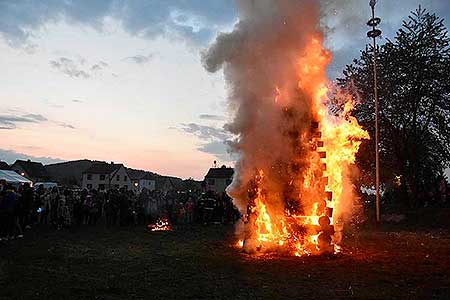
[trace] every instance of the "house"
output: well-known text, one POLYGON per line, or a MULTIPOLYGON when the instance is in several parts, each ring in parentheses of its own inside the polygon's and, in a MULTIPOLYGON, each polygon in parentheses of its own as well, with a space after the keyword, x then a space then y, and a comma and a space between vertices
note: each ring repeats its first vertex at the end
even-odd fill
POLYGON ((225 189, 231 184, 234 172, 234 169, 224 165, 219 168, 210 168, 204 179, 204 184, 206 191, 213 191, 216 193, 220 193, 225 192, 225 189))
POLYGON ((9 165, 7 165, 9 164, 3 161, 0 161, 0 170, 11 170, 9 165))
POLYGON ((166 193, 172 191, 182 191, 183 189, 183 183, 182 179, 168 176, 159 176, 155 178, 156 184, 156 190, 161 191, 159 192, 166 193))
POLYGON ((132 181, 129 176, 127 170, 123 164, 116 164, 112 162, 109 164, 105 162, 95 162, 87 169, 82 173, 82 188, 84 189, 93 190, 91 189, 100 190, 119 189, 124 188, 130 190, 132 187, 132 181))
POLYGON ((150 173, 146 173, 142 176, 136 177, 132 179, 133 184, 133 188, 135 192, 141 192, 144 188, 148 190, 148 191, 152 191, 156 189, 156 181, 150 173))
POLYGON ((16 162, 9 168, 15 171, 22 176, 34 182, 43 182, 48 181, 50 177, 46 171, 42 163, 38 162, 34 162, 30 160, 24 161, 26 160, 16 160, 16 162))

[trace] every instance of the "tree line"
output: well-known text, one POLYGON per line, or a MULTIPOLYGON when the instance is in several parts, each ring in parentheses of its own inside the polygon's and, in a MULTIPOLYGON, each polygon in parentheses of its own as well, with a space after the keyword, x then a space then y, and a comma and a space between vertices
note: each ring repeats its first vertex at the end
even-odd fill
POLYGON ((444 169, 449 167, 450 154, 450 39, 443 19, 420 7, 409 15, 395 35, 394 39, 386 39, 386 42, 375 49, 368 45, 354 61, 345 67, 342 78, 337 79, 339 87, 351 93, 356 98, 361 100, 356 106, 353 114, 370 134, 372 138, 362 144, 356 162, 361 170, 360 185, 374 186, 375 154, 375 122, 373 66, 373 50, 377 51, 378 82, 379 98, 380 175, 385 202, 391 199, 393 205, 410 208, 417 208, 424 205, 437 185, 444 177, 444 169))

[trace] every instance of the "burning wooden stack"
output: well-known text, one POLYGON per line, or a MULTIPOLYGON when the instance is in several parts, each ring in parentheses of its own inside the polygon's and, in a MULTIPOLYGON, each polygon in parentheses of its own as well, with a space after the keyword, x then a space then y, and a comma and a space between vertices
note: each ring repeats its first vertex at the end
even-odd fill
MULTIPOLYGON (((324 197, 319 200, 318 211, 322 214, 319 219, 318 238, 318 245, 320 252, 325 253, 330 253, 334 252, 334 248, 332 244, 332 236, 335 234, 334 227, 331 223, 331 218, 333 214, 333 208, 327 206, 327 202, 332 202, 333 198, 333 195, 331 191, 325 191, 328 184, 328 178, 325 174, 326 170, 326 164, 327 163, 323 162, 321 170, 323 175, 322 180, 322 184, 323 192, 320 197, 324 197)), ((326 159, 326 152, 324 148, 324 143, 321 139, 322 135, 319 122, 313 121, 311 123, 312 140, 315 150, 318 154, 321 160, 326 159)))

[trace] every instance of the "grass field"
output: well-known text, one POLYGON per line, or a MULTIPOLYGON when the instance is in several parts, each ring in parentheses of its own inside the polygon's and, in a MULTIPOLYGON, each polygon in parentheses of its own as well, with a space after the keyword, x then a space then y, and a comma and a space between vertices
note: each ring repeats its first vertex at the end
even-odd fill
POLYGON ((102 226, 80 228, 76 230, 58 231, 41 229, 28 232, 25 238, 0 245, 0 299, 200 299, 426 299, 450 299, 450 237, 447 231, 416 232, 376 231, 365 231, 347 237, 344 255, 332 258, 322 257, 296 257, 250 256, 238 252, 234 247, 233 227, 228 226, 179 228, 172 232, 146 232, 142 227, 106 229, 102 226))

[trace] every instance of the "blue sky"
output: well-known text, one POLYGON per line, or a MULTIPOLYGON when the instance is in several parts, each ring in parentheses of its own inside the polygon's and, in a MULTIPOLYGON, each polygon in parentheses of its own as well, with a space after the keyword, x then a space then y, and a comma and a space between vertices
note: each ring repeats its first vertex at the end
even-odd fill
MULTIPOLYGON (((202 67, 200 55, 219 31, 230 31, 237 20, 237 10, 233 0, 162 0, 158 1, 124 0, 1 0, 0 5, 0 80, 0 159, 11 162, 18 158, 36 158, 46 162, 86 158, 122 162, 129 166, 177 176, 201 178, 215 159, 230 165, 234 159, 226 152, 225 140, 231 137, 222 127, 229 117, 226 107, 226 84, 221 74, 210 74, 202 67)), ((370 12, 366 1, 350 0, 322 0, 322 24, 326 28, 326 44, 333 52, 334 60, 327 73, 333 80, 365 44, 366 23, 370 12)), ((379 15, 383 18, 382 28, 386 37, 392 37, 404 18, 422 2, 424 7, 449 20, 450 4, 448 0, 419 1, 415 0, 380 0, 378 6, 379 15)))

